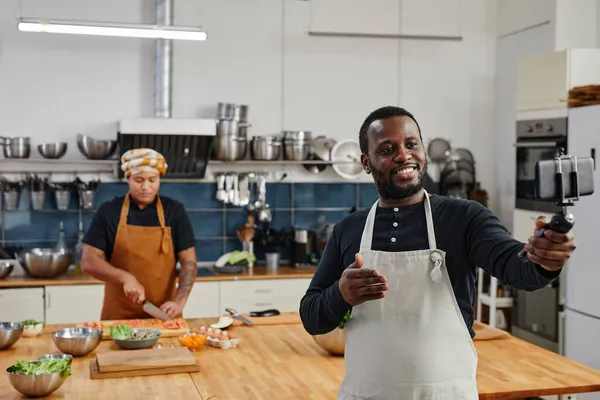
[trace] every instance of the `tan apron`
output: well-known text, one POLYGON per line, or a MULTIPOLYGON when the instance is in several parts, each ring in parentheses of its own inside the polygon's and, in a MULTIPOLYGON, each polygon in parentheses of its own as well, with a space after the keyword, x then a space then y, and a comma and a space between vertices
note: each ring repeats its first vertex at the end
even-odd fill
MULTIPOLYGON (((127 194, 123 203, 113 251, 110 263, 113 267, 122 269, 132 274, 144 288, 146 300, 159 307, 165 302, 174 299, 176 291, 176 263, 170 227, 166 227, 164 212, 161 200, 158 196, 156 207, 160 226, 154 227, 127 225, 127 221, 130 205, 130 195, 127 194)), ((105 283, 104 300, 101 316, 101 320, 115 320, 145 318, 152 318, 142 310, 142 305, 135 304, 126 297, 121 284, 105 283)))
POLYGON ((338 394, 340 400, 376 399, 385 400, 478 400, 478 393, 476 385, 477 353, 455 298, 445 263, 445 252, 437 250, 429 195, 425 192, 425 209, 429 246, 429 250, 402 252, 375 251, 371 249, 373 230, 378 201, 372 207, 368 215, 361 241, 360 250, 366 268, 373 268, 386 277, 389 289, 383 299, 366 302, 353 308, 350 319, 345 326, 346 335, 345 354, 345 375, 338 394))

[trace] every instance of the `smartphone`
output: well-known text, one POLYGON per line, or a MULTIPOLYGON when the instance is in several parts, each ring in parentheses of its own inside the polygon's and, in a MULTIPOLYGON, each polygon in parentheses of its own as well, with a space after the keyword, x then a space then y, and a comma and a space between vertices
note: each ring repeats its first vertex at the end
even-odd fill
MULTIPOLYGON (((562 197, 557 178, 558 164, 554 158, 550 160, 544 160, 536 162, 536 168, 535 172, 536 178, 536 197, 540 200, 559 202, 562 197)), ((576 160, 579 184, 579 196, 588 196, 594 194, 594 178, 595 160, 591 157, 577 157, 576 160)), ((560 159, 562 171, 562 182, 564 189, 566 199, 571 198, 577 195, 572 181, 573 163, 571 159, 567 158, 560 159)))

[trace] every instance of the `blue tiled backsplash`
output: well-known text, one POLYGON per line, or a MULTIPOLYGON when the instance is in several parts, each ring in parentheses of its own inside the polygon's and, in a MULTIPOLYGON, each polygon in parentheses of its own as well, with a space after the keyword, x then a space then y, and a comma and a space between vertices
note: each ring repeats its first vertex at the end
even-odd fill
MULTIPOLYGON (((361 208, 371 206, 377 197, 375 186, 371 183, 267 183, 267 203, 271 206, 273 228, 279 229, 291 226, 306 229, 314 229, 320 216, 324 216, 327 223, 336 223, 349 213, 353 207, 361 208)), ((204 262, 213 262, 224 253, 242 248, 236 234, 239 225, 247 220, 245 209, 224 204, 215 199, 216 183, 185 183, 163 182, 159 194, 170 197, 182 202, 186 209, 194 227, 198 260, 204 262)), ((20 198, 19 209, 15 211, 2 211, 2 234, 1 241, 3 246, 21 246, 26 248, 54 246, 58 240, 60 220, 64 222, 65 232, 69 246, 74 246, 76 242, 79 216, 76 196, 72 196, 70 210, 58 211, 51 192, 46 194, 46 203, 42 211, 31 210, 29 192, 23 191, 20 198)), ((94 208, 116 196, 124 195, 127 191, 127 183, 101 183, 94 197, 94 208)), ((88 230, 94 214, 94 210, 84 210, 82 214, 84 230, 88 230)))

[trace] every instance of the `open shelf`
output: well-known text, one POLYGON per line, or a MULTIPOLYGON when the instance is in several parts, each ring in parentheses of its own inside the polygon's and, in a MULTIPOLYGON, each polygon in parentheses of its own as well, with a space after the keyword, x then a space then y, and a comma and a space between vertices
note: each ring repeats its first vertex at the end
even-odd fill
POLYGON ((353 164, 357 163, 353 161, 325 161, 305 160, 301 161, 283 160, 273 160, 269 161, 255 160, 224 161, 215 160, 210 160, 208 164, 209 166, 212 165, 314 165, 353 164))
POLYGON ((96 160, 92 160, 84 158, 67 158, 55 159, 33 158, 28 159, 20 158, 18 159, 0 159, 0 173, 37 173, 41 174, 50 173, 74 173, 78 172, 85 173, 113 173, 118 166, 118 159, 96 160))
MULTIPOLYGON (((509 297, 497 297, 496 300, 496 308, 511 308, 513 304, 513 298, 509 297)), ((481 300, 481 303, 489 307, 491 303, 491 299, 489 294, 485 294, 483 293, 479 295, 481 300)))

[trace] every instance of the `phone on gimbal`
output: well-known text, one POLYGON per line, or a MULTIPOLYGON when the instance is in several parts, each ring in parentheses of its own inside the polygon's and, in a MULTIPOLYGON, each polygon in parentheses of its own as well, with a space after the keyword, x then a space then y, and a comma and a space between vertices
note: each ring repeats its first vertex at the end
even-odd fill
POLYGON ((537 162, 535 171, 536 179, 536 198, 540 200, 553 201, 562 206, 563 203, 569 199, 576 199, 581 196, 587 196, 594 193, 594 159, 590 157, 575 157, 562 155, 553 160, 545 160, 537 162))
MULTIPOLYGON (((555 202, 561 209, 554 214, 550 222, 535 235, 540 238, 545 230, 549 229, 561 233, 568 233, 575 224, 575 217, 568 210, 568 206, 574 206, 575 202, 582 196, 588 196, 594 194, 594 180, 595 160, 591 157, 578 157, 562 154, 562 149, 560 154, 552 160, 543 160, 536 163, 535 173, 536 187, 536 199, 555 202)), ((524 262, 528 262, 527 253, 523 248, 519 254, 520 259, 524 262)))

